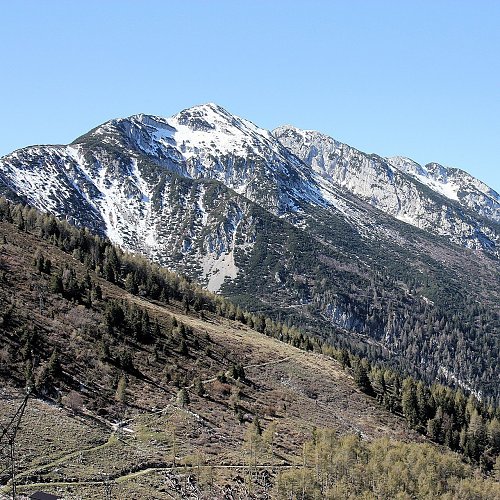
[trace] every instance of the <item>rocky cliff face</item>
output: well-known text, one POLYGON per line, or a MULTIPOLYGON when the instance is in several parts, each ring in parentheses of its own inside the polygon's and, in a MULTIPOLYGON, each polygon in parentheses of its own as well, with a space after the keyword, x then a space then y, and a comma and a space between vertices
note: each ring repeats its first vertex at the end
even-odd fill
POLYGON ((448 169, 437 164, 430 164, 423 167, 409 159, 400 157, 385 159, 376 155, 369 155, 315 131, 305 131, 284 125, 273 132, 280 142, 301 159, 318 175, 327 182, 340 187, 368 202, 373 206, 398 219, 430 232, 448 237, 452 241, 468 248, 485 249, 498 256, 500 211, 500 195, 468 174, 457 169, 448 169))
POLYGON ((237 267, 232 256, 236 243, 243 248, 250 248, 253 236, 252 219, 245 220, 249 200, 253 200, 273 214, 282 215, 295 212, 300 205, 318 197, 305 174, 297 166, 302 164, 269 133, 244 120, 234 117, 216 105, 206 105, 183 111, 169 120, 143 115, 108 122, 75 141, 72 145, 25 148, 2 159, 0 177, 6 192, 13 193, 37 207, 89 227, 129 250, 144 253, 161 263, 196 276, 213 289, 218 289, 226 277, 236 277, 237 267))
POLYGON ((145 115, 138 115, 105 123, 67 146, 37 146, 17 151, 3 158, 0 164, 0 181, 8 191, 40 208, 92 227, 126 248, 150 254, 166 264, 174 249, 186 250, 191 243, 175 241, 175 249, 164 240, 172 241, 171 233, 188 224, 190 239, 195 236, 197 226, 206 226, 210 216, 204 213, 206 182, 214 181, 272 213, 297 223, 307 223, 312 208, 320 207, 340 213, 364 231, 366 216, 359 213, 359 204, 353 195, 391 216, 469 248, 482 249, 499 256, 500 195, 463 171, 432 164, 423 167, 406 158, 384 158, 364 153, 317 132, 282 126, 271 133, 229 113, 216 105, 211 104, 187 109, 169 119, 145 115), (187 206, 186 195, 194 205, 166 230, 164 221, 179 215, 179 206, 187 206), (196 186, 197 195, 188 196, 186 185, 196 186))

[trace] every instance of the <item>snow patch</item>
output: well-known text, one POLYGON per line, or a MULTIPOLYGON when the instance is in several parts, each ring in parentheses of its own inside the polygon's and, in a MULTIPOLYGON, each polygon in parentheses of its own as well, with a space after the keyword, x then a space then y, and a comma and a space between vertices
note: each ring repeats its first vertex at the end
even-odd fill
POLYGON ((199 192, 197 203, 197 206, 198 212, 201 217, 201 223, 203 227, 206 226, 208 219, 208 213, 205 208, 204 202, 204 198, 206 190, 206 186, 205 185, 201 185, 199 192))
POLYGON ((218 292, 226 279, 233 279, 237 277, 239 270, 235 263, 234 256, 234 249, 229 252, 216 256, 213 254, 209 254, 203 258, 202 262, 203 276, 208 277, 207 290, 214 292, 218 292))
POLYGON ((454 374, 449 370, 443 366, 439 366, 438 370, 438 374, 444 377, 448 382, 452 381, 461 388, 462 388, 471 393, 480 401, 482 401, 482 397, 483 395, 481 391, 474 390, 473 386, 469 383, 461 379, 454 374))

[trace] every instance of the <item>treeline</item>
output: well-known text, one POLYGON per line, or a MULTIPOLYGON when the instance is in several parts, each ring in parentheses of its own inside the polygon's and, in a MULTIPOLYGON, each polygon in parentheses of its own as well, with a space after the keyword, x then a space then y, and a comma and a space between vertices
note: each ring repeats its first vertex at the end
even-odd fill
POLYGON ((86 228, 78 228, 49 214, 44 214, 31 207, 11 203, 0 197, 0 219, 14 224, 21 230, 34 234, 51 243, 81 262, 89 271, 79 280, 75 270, 68 266, 61 270, 53 269, 52 263, 39 252, 34 254, 34 265, 40 271, 51 275, 51 291, 62 294, 66 298, 87 306, 94 300, 102 300, 102 289, 90 276, 89 272, 95 272, 99 276, 133 294, 166 304, 172 300, 182 303, 185 312, 193 311, 203 316, 204 311, 245 324, 259 332, 276 337, 297 347, 308 350, 320 348, 320 342, 306 335, 296 327, 273 321, 260 314, 249 313, 233 303, 220 296, 204 290, 189 279, 168 271, 145 258, 124 252, 108 240, 93 234, 86 228))
POLYGON ((336 230, 330 236, 331 241, 341 240, 350 252, 336 252, 335 248, 328 250, 305 233, 301 233, 290 226, 280 228, 270 225, 265 232, 274 235, 279 229, 284 236, 278 241, 258 237, 249 258, 242 253, 239 258, 245 273, 225 285, 225 290, 249 310, 265 311, 266 315, 278 320, 285 315, 296 326, 374 362, 380 362, 432 384, 436 380, 446 385, 471 387, 491 404, 498 405, 500 396, 498 361, 500 354, 500 314, 494 298, 498 293, 493 274, 480 286, 481 280, 472 275, 473 266, 465 269, 454 263, 441 264, 439 257, 427 256, 424 252, 390 245, 379 245, 373 240, 353 239, 351 227, 339 220, 337 224, 328 224, 336 230), (264 298, 260 303, 253 293, 256 288, 264 298), (485 295, 484 286, 493 288, 485 295))
MULTIPOLYGON (((193 311, 202 316, 208 311, 220 316, 243 323, 259 332, 307 351, 321 352, 336 359, 352 373, 357 384, 364 392, 376 398, 390 411, 404 416, 410 426, 435 441, 462 453, 472 461, 480 464, 486 472, 491 470, 500 451, 500 411, 498 407, 482 402, 473 395, 466 396, 463 392, 439 385, 428 386, 410 377, 404 378, 396 372, 354 355, 346 349, 333 347, 330 343, 305 333, 297 327, 273 320, 260 314, 248 313, 224 298, 206 291, 189 280, 156 265, 144 258, 123 252, 107 240, 92 234, 87 229, 78 228, 27 206, 12 204, 0 198, 0 219, 15 224, 20 230, 32 233, 50 242, 73 256, 87 267, 88 272, 79 279, 71 266, 58 271, 40 252, 35 253, 34 264, 39 272, 50 274, 50 289, 68 299, 87 306, 102 300, 102 289, 90 276, 91 271, 131 293, 166 304, 173 300, 182 303, 185 312, 193 311)), ((134 370, 131 352, 127 344, 132 342, 154 344, 154 353, 157 358, 170 348, 183 355, 188 355, 190 341, 195 349, 199 348, 199 340, 193 337, 188 328, 173 318, 170 325, 160 327, 157 322, 152 323, 146 311, 126 301, 107 301, 105 313, 105 331, 100 334, 100 350, 102 358, 112 362, 125 371, 134 370)), ((433 321, 429 327, 437 327, 433 321)))
MULTIPOLYGON (((482 304, 480 294, 466 292, 472 285, 459 282, 459 275, 432 262, 423 265, 424 273, 417 271, 401 257, 394 255, 391 263, 382 254, 379 259, 373 258, 373 267, 366 275, 366 282, 357 282, 345 273, 322 271, 321 279, 315 280, 308 299, 308 312, 311 317, 320 316, 349 331, 358 333, 361 337, 373 339, 377 342, 357 342, 351 338, 344 339, 344 346, 373 361, 380 361, 432 383, 436 380, 450 385, 463 383, 481 391, 484 398, 489 398, 491 404, 499 404, 500 386, 497 381, 499 375, 497 361, 500 356, 500 338, 496 333, 500 328, 500 317, 495 303, 482 304), (388 272, 386 265, 391 267, 388 272)), ((306 321, 300 319, 298 325, 307 328, 306 321)))
POLYGON ((359 388, 368 395, 374 397, 388 410, 405 418, 409 426, 434 441, 462 454, 474 463, 480 464, 483 471, 491 471, 496 460, 500 453, 500 408, 482 401, 472 394, 467 395, 460 389, 454 389, 438 384, 428 385, 411 377, 404 377, 392 370, 377 364, 372 364, 365 358, 361 358, 344 349, 337 349, 315 337, 309 337, 296 329, 290 329, 279 323, 266 319, 262 332, 302 349, 320 352, 339 361, 345 369, 349 370, 359 388))
POLYGON ((463 251, 451 248, 441 239, 427 234, 424 239, 417 229, 405 227, 409 240, 421 241, 421 245, 404 247, 372 238, 362 238, 341 218, 329 213, 327 218, 319 220, 317 237, 319 241, 343 242, 338 250, 335 245, 325 247, 314 238, 316 227, 309 227, 308 232, 298 231, 292 225, 279 227, 266 220, 266 233, 274 236, 258 238, 247 261, 243 255, 238 256, 245 272, 224 288, 249 310, 266 310, 266 315, 279 319, 279 305, 287 309, 280 312, 293 316, 293 324, 324 338, 336 336, 335 330, 344 329, 343 346, 363 357, 382 362, 431 383, 437 380, 448 385, 467 385, 498 406, 500 399, 498 360, 500 353, 500 318, 497 300, 499 289, 493 271, 499 262, 484 263, 484 276, 463 251), (253 292, 257 288, 266 299, 257 304, 253 292), (274 238, 279 230, 282 237, 274 238))
MULTIPOLYGON (((33 234, 53 244, 85 265, 88 270, 134 294, 168 304, 170 300, 175 300, 183 303, 186 311, 192 310, 197 311, 206 310, 235 320, 245 320, 245 316, 240 308, 221 297, 207 292, 187 278, 178 275, 156 265, 145 258, 124 252, 106 239, 93 234, 87 228, 78 228, 49 214, 42 213, 32 207, 9 203, 5 198, 0 198, 0 219, 13 224, 19 229, 33 234)), ((52 278, 51 285, 54 291, 61 292, 68 298, 73 298, 83 304, 88 298, 81 296, 88 287, 83 282, 77 283, 76 276, 70 268, 61 271, 52 278)), ((52 262, 37 254, 35 258, 35 265, 40 272, 51 273, 52 262)))
MULTIPOLYGON (((472 468, 462 462, 458 456, 450 453, 444 453, 427 444, 420 444, 396 442, 383 438, 368 442, 355 435, 349 435, 338 438, 332 430, 322 430, 313 432, 313 439, 304 445, 302 459, 302 466, 278 474, 273 491, 275 497, 280 499, 297 498, 310 499, 323 498, 327 499, 382 498, 396 498, 400 499, 427 498, 493 499, 500 497, 500 483, 487 479, 477 478, 472 468)), ((495 467, 496 478, 500 480, 500 460, 497 460, 495 467)))

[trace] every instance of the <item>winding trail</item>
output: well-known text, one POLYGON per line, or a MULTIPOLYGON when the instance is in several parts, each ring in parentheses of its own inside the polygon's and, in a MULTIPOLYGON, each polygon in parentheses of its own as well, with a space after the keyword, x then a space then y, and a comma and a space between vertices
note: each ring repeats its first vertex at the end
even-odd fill
MULTIPOLYGON (((125 421, 115 423, 105 422, 111 427, 112 431, 108 439, 105 443, 89 448, 78 449, 71 452, 48 463, 23 471, 17 475, 16 480, 36 474, 38 475, 47 470, 79 456, 81 454, 87 454, 109 446, 119 429, 132 422, 141 415, 139 414, 125 421)), ((103 485, 104 481, 94 481, 41 482, 24 484, 18 484, 18 488, 26 488, 28 489, 50 485, 55 486, 83 485, 81 486, 103 485)), ((112 481, 121 482, 147 474, 159 471, 171 471, 177 468, 169 465, 168 467, 150 467, 120 476, 113 478, 112 481)), ((215 469, 240 469, 244 470, 251 467, 255 469, 289 468, 293 468, 298 466, 288 464, 272 465, 259 465, 251 466, 240 464, 225 465, 201 466, 206 468, 211 467, 215 469)), ((248 364, 243 366, 244 370, 279 364, 294 358, 294 356, 288 356, 280 359, 268 361, 261 363, 248 364)), ((176 405, 169 403, 164 407, 151 412, 153 414, 161 414, 173 407, 179 410, 191 412, 176 405)), ((201 381, 204 383, 210 383, 217 380, 217 376, 201 381)), ((0 491, 5 490, 11 486, 10 481, 0 489, 0 491)), ((194 384, 184 387, 191 390, 194 384)), ((194 415, 199 418, 204 418, 196 414, 194 415)), ((188 468, 192 468, 197 467, 189 465, 188 468)), ((299 352, 298 355, 306 353, 299 352)))
MULTIPOLYGON (((124 472, 121 476, 118 470, 116 476, 111 475, 102 480, 92 478, 82 481, 57 481, 35 482, 17 485, 21 491, 28 491, 37 488, 63 486, 96 486, 103 485, 107 482, 122 483, 143 476, 159 472, 186 471, 190 472, 202 469, 231 470, 277 470, 301 468, 303 464, 293 464, 287 463, 250 465, 238 463, 219 465, 185 465, 175 467, 169 463, 161 464, 161 461, 156 467, 151 464, 145 464, 132 472, 124 472)), ((35 467, 24 471, 17 476, 18 481, 23 478, 27 480, 34 479, 33 475, 40 475, 44 472, 76 457, 80 454, 89 454, 112 444, 113 439, 119 439, 120 429, 132 423, 143 414, 139 413, 129 419, 115 423, 99 420, 110 429, 110 434, 107 442, 90 448, 77 449, 44 465, 35 467)), ((219 328, 224 326, 222 322, 213 325, 197 317, 185 314, 181 309, 173 306, 162 306, 136 296, 132 300, 142 307, 152 310, 158 313, 174 315, 184 323, 202 331, 212 330, 220 335, 219 328)), ((289 355, 278 359, 273 359, 262 362, 243 365, 244 371, 267 367, 301 359, 310 360, 309 356, 320 356, 320 355, 303 351, 298 349, 289 355)), ((199 419, 205 420, 203 416, 192 412, 174 403, 177 395, 173 394, 163 407, 149 411, 148 414, 159 416, 172 409, 187 412, 199 419)), ((338 413, 337 417, 347 427, 358 433, 363 434, 358 428, 338 413)), ((332 409, 318 400, 316 405, 327 412, 332 409)), ((217 381, 217 375, 201 381, 205 384, 217 381)), ((7 491, 10 485, 10 481, 0 489, 0 491, 7 491)), ((194 388, 194 383, 184 387, 188 390, 194 388)), ((245 334, 246 327, 242 327, 240 333, 245 334)))

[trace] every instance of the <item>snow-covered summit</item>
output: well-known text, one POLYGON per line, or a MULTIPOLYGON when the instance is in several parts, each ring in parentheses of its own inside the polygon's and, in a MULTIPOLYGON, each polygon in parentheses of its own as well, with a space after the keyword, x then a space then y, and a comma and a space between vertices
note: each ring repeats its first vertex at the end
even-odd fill
MULTIPOLYGON (((90 136, 110 145, 131 151, 136 155, 145 155, 152 161, 184 177, 195 179, 211 179, 219 181, 239 193, 278 213, 296 209, 302 200, 318 200, 318 190, 311 178, 309 169, 286 148, 268 131, 257 126, 248 120, 235 116, 216 104, 210 103, 188 108, 169 118, 140 114, 108 122, 90 132, 90 136)), ((86 135, 76 141, 83 144, 89 139, 86 135)))
POLYGON ((271 155, 283 155, 283 149, 270 132, 257 126, 249 121, 231 114, 223 108, 212 103, 186 109, 169 119, 168 123, 175 128, 174 138, 186 157, 192 157, 200 152, 205 155, 210 154, 233 156, 246 156, 250 155, 267 159, 271 155))
POLYGON ((302 130, 292 126, 283 126, 272 131, 276 138, 315 172, 324 182, 349 192, 395 218, 430 232, 448 236, 453 241, 472 248, 481 247, 491 248, 498 238, 497 231, 486 228, 480 220, 485 217, 496 223, 500 222, 500 207, 498 194, 470 175, 456 169, 448 169, 437 164, 422 166, 410 159, 402 157, 386 159, 375 154, 368 154, 314 130, 302 130))
POLYGON ((453 200, 458 200, 458 192, 461 185, 454 184, 448 177, 446 168, 436 163, 432 163, 425 166, 422 166, 416 162, 408 158, 402 157, 391 157, 386 159, 388 163, 401 171, 410 175, 417 180, 431 189, 453 200))
POLYGON ((213 103, 209 103, 188 108, 169 118, 164 118, 152 115, 142 114, 133 115, 127 118, 109 121, 93 131, 94 135, 113 136, 117 132, 125 134, 130 141, 132 147, 136 147, 148 154, 165 154, 170 148, 175 147, 186 161, 197 155, 228 155, 233 156, 253 154, 257 156, 266 156, 273 153, 280 154, 280 146, 270 132, 257 126, 249 121, 231 114, 223 108, 213 103))

